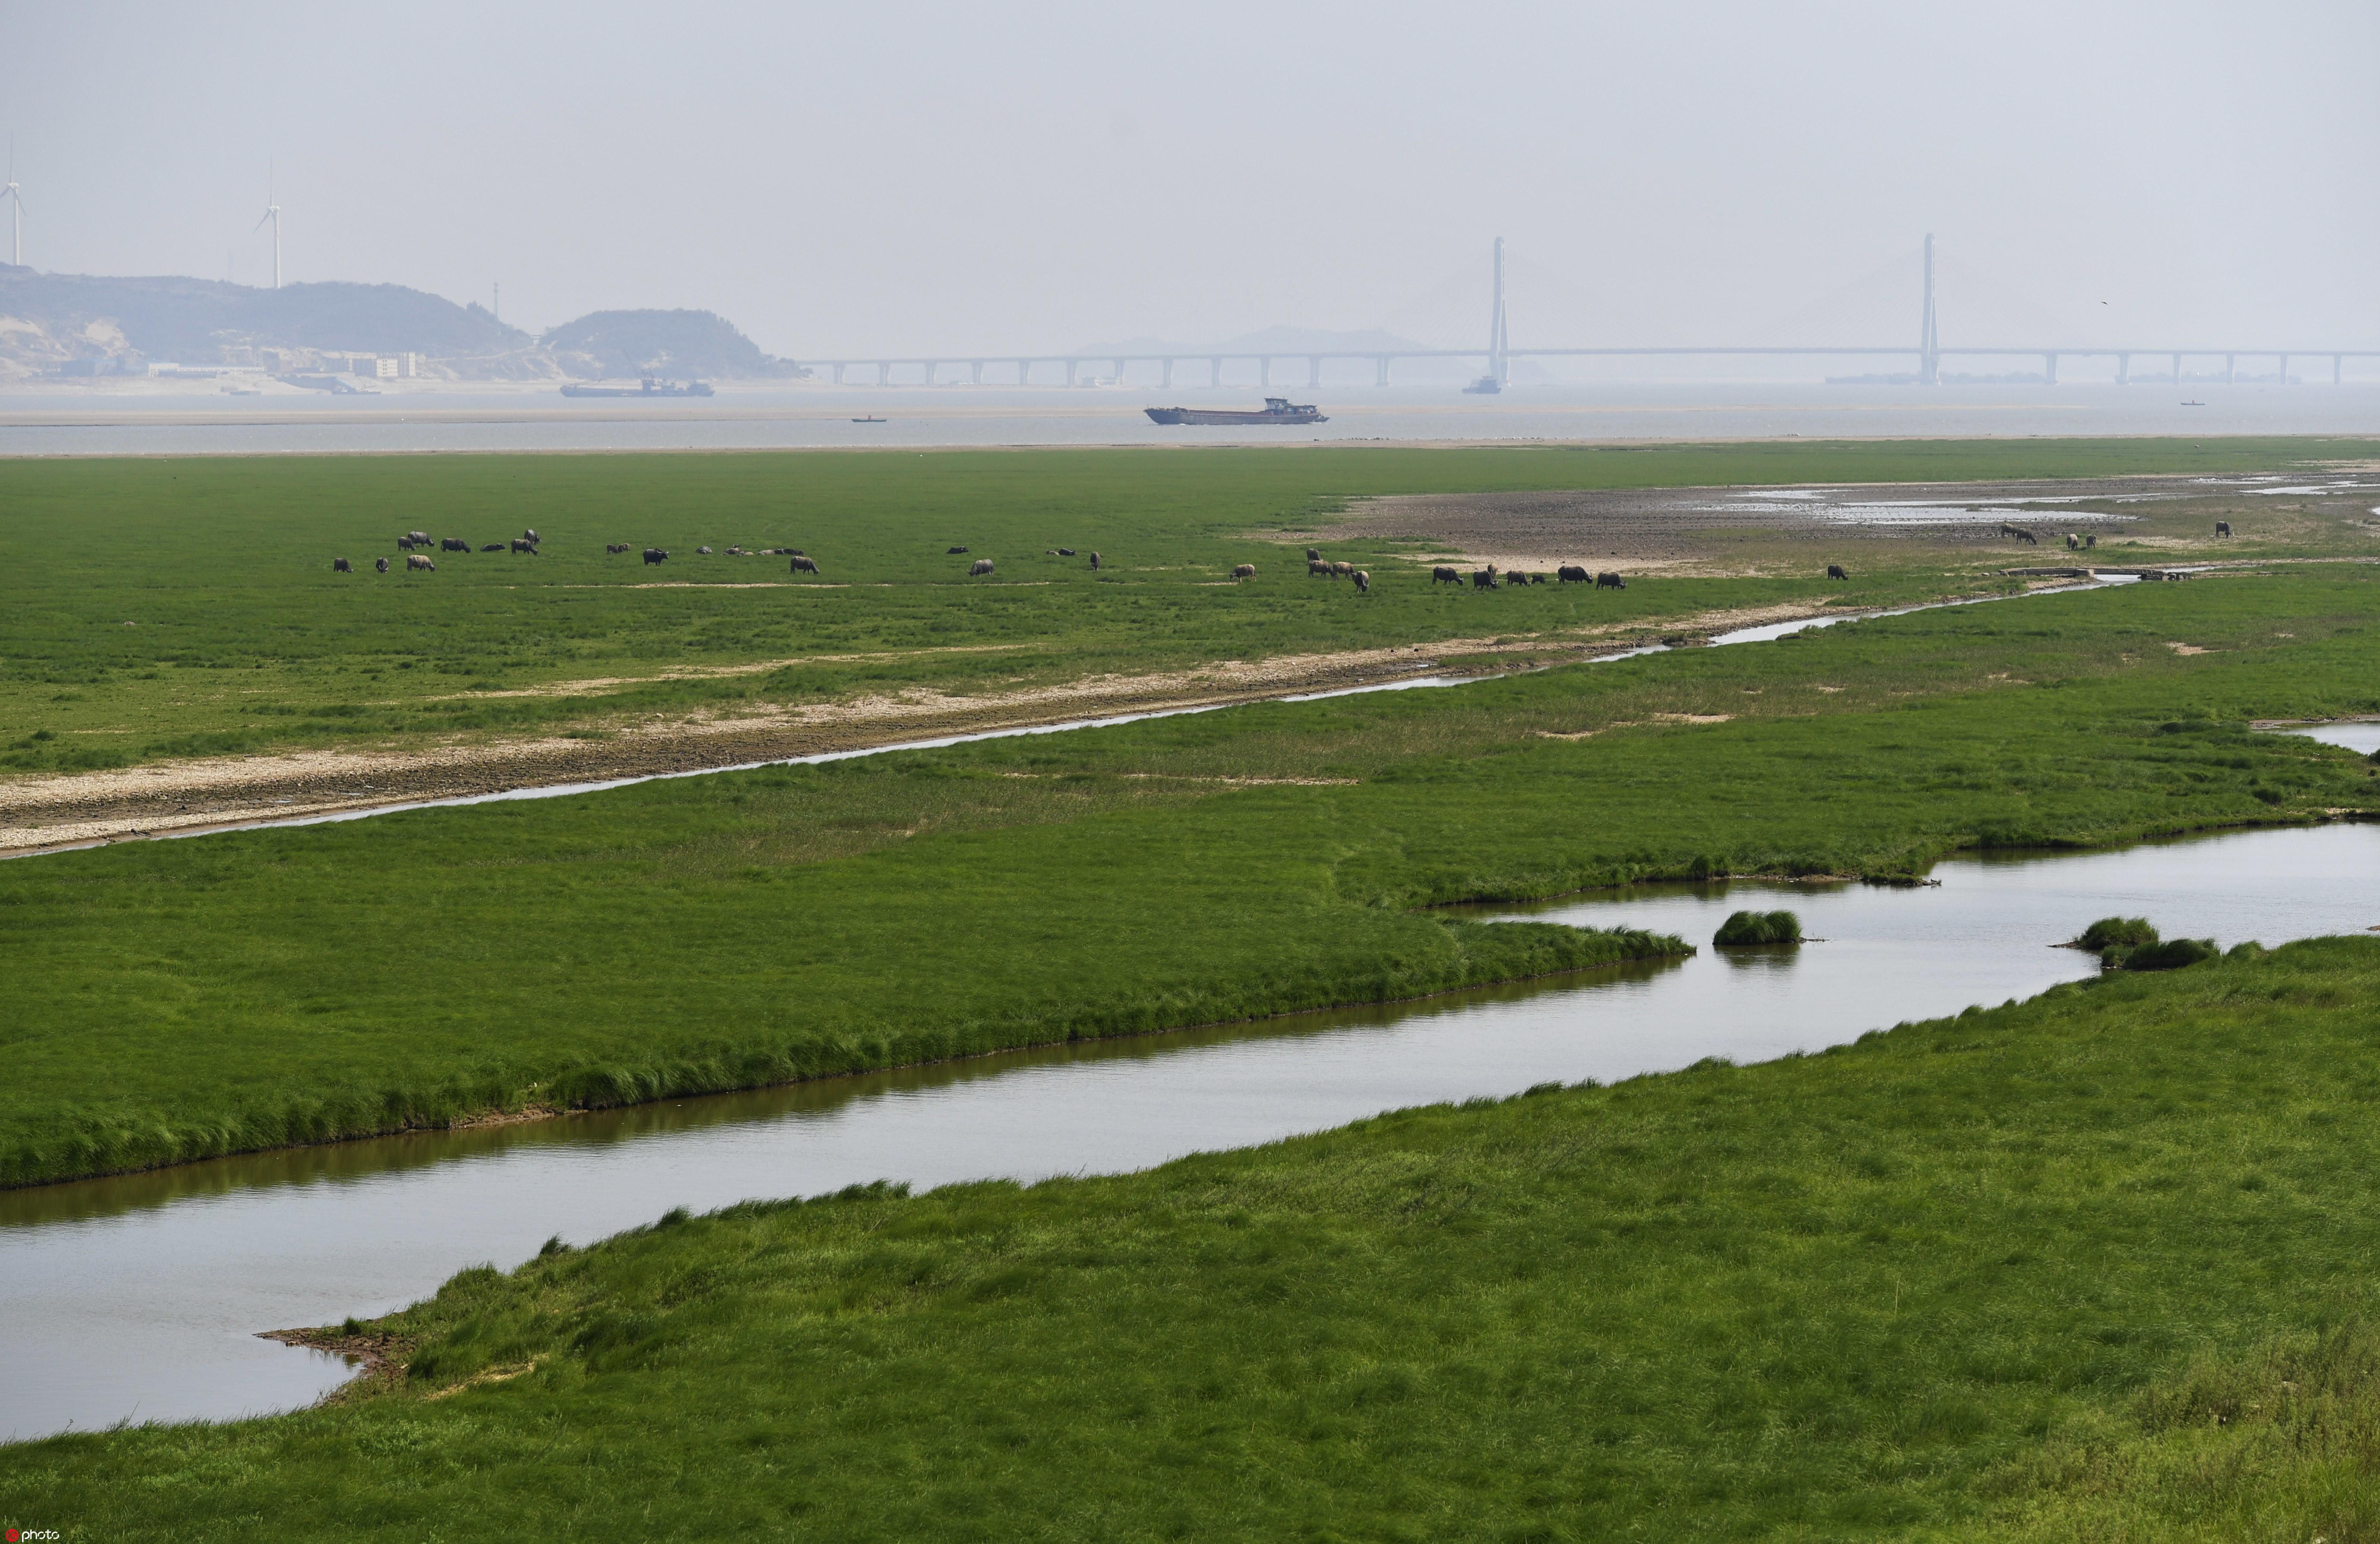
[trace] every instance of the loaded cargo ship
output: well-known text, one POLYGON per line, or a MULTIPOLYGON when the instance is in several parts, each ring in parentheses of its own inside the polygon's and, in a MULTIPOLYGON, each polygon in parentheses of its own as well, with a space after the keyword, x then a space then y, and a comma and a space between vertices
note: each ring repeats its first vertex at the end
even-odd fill
POLYGON ((1276 425, 1328 422, 1327 417, 1311 405, 1293 405, 1284 398, 1268 397, 1263 410, 1220 410, 1176 407, 1146 409, 1147 414, 1155 423, 1166 425, 1276 425))
POLYGON ((563 395, 576 397, 605 397, 609 398, 668 396, 672 397, 710 396, 714 395, 711 386, 705 382, 696 381, 682 383, 663 382, 647 376, 638 387, 612 386, 568 383, 559 388, 563 395))

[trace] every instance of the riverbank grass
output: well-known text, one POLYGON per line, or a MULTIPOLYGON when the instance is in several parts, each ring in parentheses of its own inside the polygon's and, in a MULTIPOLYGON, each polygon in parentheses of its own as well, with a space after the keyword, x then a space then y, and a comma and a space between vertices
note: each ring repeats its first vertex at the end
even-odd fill
POLYGON ((1416 995, 1595 963, 1577 939, 1446 919, 1423 908, 1715 873, 1911 878, 1959 848, 2091 844, 2380 808, 2373 769, 2347 751, 2246 727, 2256 717, 2315 718, 2380 710, 2374 571, 2350 567, 2058 595, 1846 625, 1789 643, 1690 650, 1438 690, 1289 703, 846 762, 674 780, 598 794, 109 848, 0 863, 0 1183, 24 1184, 558 1104, 610 1105, 1047 1043, 1416 995))
POLYGON ((2380 1249, 2380 939, 2323 940, 2155 976, 2112 974, 2023 1003, 1872 1035, 1827 1053, 1399 1112, 1257 1149, 1197 1156, 1136 1175, 751 1203, 453 1279, 433 1299, 364 1329, 408 1350, 403 1374, 344 1404, 263 1420, 64 1437, 0 1451, 0 1506, 11 1522, 124 1538, 415 1538, 454 1528, 521 1538, 575 1538, 632 1516, 642 1532, 826 1539, 1543 1538, 2349 1540, 2380 1527, 2374 1258, 2380 1249))

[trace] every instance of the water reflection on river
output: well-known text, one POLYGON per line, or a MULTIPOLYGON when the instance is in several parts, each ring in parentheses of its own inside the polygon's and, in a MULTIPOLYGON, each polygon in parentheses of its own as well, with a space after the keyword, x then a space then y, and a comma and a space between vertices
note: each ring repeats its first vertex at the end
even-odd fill
POLYGON ((1791 952, 1718 953, 1406 1004, 1045 1051, 477 1132, 416 1135, 0 1195, 0 1385, 10 1392, 4 1429, 19 1437, 122 1419, 224 1416, 304 1404, 346 1376, 336 1359, 254 1339, 254 1331, 382 1312, 422 1295, 468 1263, 516 1264, 551 1234, 585 1243, 682 1205, 703 1210, 753 1196, 809 1195, 885 1176, 915 1184, 1133 1170, 1194 1150, 1255 1144, 1395 1107, 1513 1092, 1546 1080, 1615 1079, 1718 1055, 1746 1062, 1845 1041, 1869 1029, 2028 995, 2095 968, 2087 955, 2049 946, 2107 914, 2147 915, 2169 934, 2272 942, 2380 925, 2380 828, 2332 826, 2246 833, 2088 855, 1961 859, 1938 868, 1939 886, 1913 890, 1755 883, 1640 888, 1528 908, 1528 914, 1587 925, 1647 927, 1705 942, 1730 909, 1791 906, 1818 942, 1791 952))

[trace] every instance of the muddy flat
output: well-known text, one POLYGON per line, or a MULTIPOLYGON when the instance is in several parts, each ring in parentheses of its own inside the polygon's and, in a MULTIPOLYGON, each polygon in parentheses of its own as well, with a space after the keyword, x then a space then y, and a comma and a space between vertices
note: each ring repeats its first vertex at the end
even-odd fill
POLYGON ((2276 478, 2143 477, 2058 480, 1507 492, 1387 496, 1360 501, 1341 517, 1303 535, 1318 543, 1366 539, 1411 541, 1449 561, 1525 567, 1619 563, 1646 572, 1741 572, 1791 551, 1877 541, 1946 548, 1973 557, 2039 550, 2003 530, 2012 526, 2034 531, 2040 548, 2062 547, 2066 532, 2158 544, 2210 531, 2216 517, 2262 528, 2314 516, 2361 517, 2380 489, 2380 479, 2351 472, 2293 485, 2276 478))

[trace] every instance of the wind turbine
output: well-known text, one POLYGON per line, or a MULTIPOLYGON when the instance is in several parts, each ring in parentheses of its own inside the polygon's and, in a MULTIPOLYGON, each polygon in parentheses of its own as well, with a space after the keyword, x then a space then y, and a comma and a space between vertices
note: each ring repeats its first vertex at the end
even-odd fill
POLYGON ((255 229, 261 229, 268 221, 273 225, 273 286, 276 290, 281 287, 281 256, 278 222, 281 210, 273 197, 272 175, 269 167, 268 187, 268 206, 255 229))
POLYGON ((0 198, 6 198, 11 206, 12 237, 12 264, 21 265, 21 222, 22 203, 20 188, 14 175, 14 144, 12 140, 10 144, 9 165, 9 179, 0 192, 0 198))

